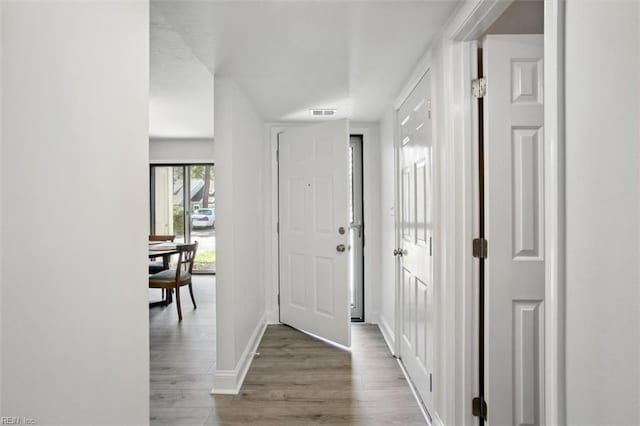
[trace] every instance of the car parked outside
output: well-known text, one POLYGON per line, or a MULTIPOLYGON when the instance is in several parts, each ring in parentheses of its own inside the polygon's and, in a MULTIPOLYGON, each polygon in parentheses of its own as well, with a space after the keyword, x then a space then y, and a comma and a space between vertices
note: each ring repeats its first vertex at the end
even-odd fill
POLYGON ((192 223, 192 227, 195 228, 215 227, 215 214, 214 209, 210 208, 198 208, 192 215, 191 221, 192 223))

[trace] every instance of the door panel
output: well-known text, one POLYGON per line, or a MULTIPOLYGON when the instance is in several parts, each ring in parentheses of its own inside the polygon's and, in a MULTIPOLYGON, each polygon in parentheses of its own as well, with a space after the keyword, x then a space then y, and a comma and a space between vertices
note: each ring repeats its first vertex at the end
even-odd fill
POLYGON ((433 335, 433 261, 431 246, 433 236, 432 207, 432 129, 430 112, 431 82, 429 74, 426 74, 398 111, 398 118, 400 122, 400 204, 402 209, 401 216, 401 247, 404 251, 401 257, 402 322, 401 357, 410 376, 428 409, 432 407, 433 335))
POLYGON ((485 171, 486 235, 490 246, 486 263, 486 295, 485 299, 487 356, 486 361, 486 398, 489 409, 488 424, 539 425, 543 419, 544 311, 544 289, 543 156, 543 83, 542 79, 543 37, 538 35, 522 36, 488 36, 483 43, 484 74, 488 82, 488 90, 485 99, 485 171))
POLYGON ((350 317, 348 253, 348 233, 339 233, 339 228, 348 229, 349 222, 348 199, 348 121, 342 120, 302 128, 290 129, 279 136, 279 174, 280 314, 281 322, 346 346, 350 345, 350 317), (338 251, 338 245, 343 245, 345 251, 338 251))

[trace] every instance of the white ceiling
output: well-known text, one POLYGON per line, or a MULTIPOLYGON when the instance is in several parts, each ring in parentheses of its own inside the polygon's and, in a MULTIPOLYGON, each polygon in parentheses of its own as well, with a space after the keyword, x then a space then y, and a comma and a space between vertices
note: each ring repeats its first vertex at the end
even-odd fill
POLYGON ((310 120, 309 108, 337 108, 337 116, 359 121, 377 121, 393 101, 399 90, 457 4, 454 0, 422 1, 232 1, 153 0, 151 7, 151 134, 175 133, 184 132, 186 137, 213 132, 203 122, 213 114, 211 99, 212 75, 232 77, 252 101, 266 121, 310 120))
POLYGON ((149 130, 151 138, 213 138, 213 75, 193 53, 178 33, 167 23, 162 15, 152 8, 151 13, 150 54, 150 83, 149 130))

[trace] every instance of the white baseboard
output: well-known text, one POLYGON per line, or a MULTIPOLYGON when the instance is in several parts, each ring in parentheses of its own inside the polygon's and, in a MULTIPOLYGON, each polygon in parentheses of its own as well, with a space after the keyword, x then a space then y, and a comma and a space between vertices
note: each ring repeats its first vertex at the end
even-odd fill
POLYGON ((216 370, 214 378, 214 386, 210 393, 214 394, 238 394, 243 383, 257 349, 261 341, 267 325, 266 315, 263 315, 253 332, 241 356, 233 370, 216 370))
POLYGON ((412 380, 401 359, 397 358, 397 363, 402 371, 416 401, 421 411, 428 426, 444 426, 437 415, 436 416, 439 422, 434 421, 434 419, 428 411, 425 406, 424 402, 419 395, 419 393, 414 384, 412 380))
POLYGON ((394 350, 395 344, 395 334, 383 316, 379 316, 379 329, 380 329, 384 339, 386 342, 390 350, 393 355, 397 355, 394 350))
POLYGON ((432 420, 431 425, 434 426, 444 426, 444 424, 442 420, 439 417, 437 413, 434 413, 432 417, 432 420))

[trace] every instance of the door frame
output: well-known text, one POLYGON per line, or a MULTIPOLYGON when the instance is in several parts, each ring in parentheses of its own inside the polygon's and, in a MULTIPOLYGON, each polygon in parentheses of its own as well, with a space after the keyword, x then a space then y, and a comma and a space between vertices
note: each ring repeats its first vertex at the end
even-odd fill
MULTIPOLYGON (((423 74, 430 69, 435 71, 432 80, 434 115, 434 164, 434 180, 435 202, 442 204, 435 209, 434 250, 442 259, 434 259, 434 283, 448 283, 437 301, 443 311, 436 335, 436 344, 441 346, 440 353, 449 354, 433 368, 439 370, 444 388, 440 408, 452 424, 478 424, 471 412, 471 399, 476 396, 478 368, 477 346, 478 334, 477 290, 478 272, 472 254, 471 241, 478 234, 477 171, 477 106, 470 94, 470 82, 476 71, 477 41, 514 0, 476 0, 460 5, 406 84, 394 104, 395 189, 395 211, 399 212, 398 122, 397 111, 423 74)), ((545 379, 544 400, 545 424, 564 424, 566 416, 565 398, 564 301, 565 288, 564 121, 564 0, 544 0, 544 87, 545 109, 544 113, 545 249, 545 379)), ((396 262, 396 296, 394 353, 399 354, 400 301, 398 267, 396 262)), ((431 413, 435 424, 442 424, 436 413, 431 413)), ((398 248, 398 217, 396 213, 396 244, 398 248)))
MULTIPOLYGON (((266 136, 270 142, 265 155, 268 162, 266 175, 270 175, 269 190, 272 196, 266 200, 269 204, 265 210, 270 213, 268 228, 269 235, 265 243, 265 270, 269 271, 267 277, 265 302, 266 306, 266 318, 268 323, 275 324, 280 323, 278 299, 280 279, 279 274, 279 240, 278 231, 279 211, 278 206, 279 202, 278 161, 277 155, 278 145, 278 134, 288 129, 317 124, 322 121, 307 121, 292 123, 269 123, 265 125, 266 136)), ((374 240, 369 236, 372 228, 371 224, 380 223, 372 216, 378 213, 372 210, 372 206, 367 195, 373 191, 378 190, 367 177, 377 172, 379 165, 371 156, 378 147, 372 133, 372 128, 365 123, 350 122, 349 135, 355 135, 362 136, 363 154, 363 185, 364 223, 368 225, 364 230, 365 244, 363 252, 364 260, 364 291, 363 318, 362 322, 377 323, 377 311, 374 307, 376 302, 372 298, 376 285, 371 278, 380 275, 375 272, 376 262, 372 255, 378 248, 366 243, 374 240)))
MULTIPOLYGON (((402 223, 401 184, 400 143, 400 128, 399 111, 401 107, 426 74, 431 71, 432 65, 431 51, 428 51, 412 74, 408 82, 403 88, 393 104, 394 164, 394 211, 395 227, 394 244, 396 248, 400 248, 402 238, 401 231, 402 223)), ((393 354, 399 358, 401 353, 401 337, 402 329, 401 324, 403 316, 402 303, 401 272, 401 265, 396 256, 395 263, 395 278, 394 329, 393 354)), ((432 172, 432 188, 434 192, 434 204, 439 205, 440 174, 432 172)), ((434 224, 433 237, 434 253, 437 252, 439 228, 438 224, 439 212, 434 208, 434 224)), ((439 275, 440 268, 434 255, 433 283, 440 282, 439 275)), ((436 127, 438 123, 437 116, 434 110, 432 124, 432 134, 436 134, 436 127)), ((436 166, 438 155, 435 139, 433 145, 433 165, 436 166)), ((436 95, 434 91, 435 80, 432 75, 431 82, 432 100, 436 95)))
MULTIPOLYGON (((431 54, 429 52, 422 60, 410 78, 409 83, 403 90, 394 103, 393 111, 395 195, 394 199, 395 225, 395 247, 402 249, 402 223, 404 214, 402 203, 402 189, 401 124, 400 109, 420 83, 429 73, 432 110, 431 108, 432 160, 431 183, 433 210, 433 233, 432 237, 433 257, 433 275, 431 285, 434 289, 433 294, 434 299, 433 306, 436 313, 435 320, 433 344, 437 347, 446 344, 446 336, 450 334, 451 325, 444 322, 439 324, 439 312, 446 311, 447 301, 454 296, 447 286, 438 286, 437 283, 443 283, 444 259, 440 254, 446 243, 441 237, 444 233, 443 195, 446 194, 441 189, 444 185, 441 164, 441 155, 443 151, 437 139, 438 113, 435 108, 437 97, 433 66, 431 54)), ((402 328, 404 313, 402 278, 402 258, 395 256, 395 296, 394 343, 393 352, 400 362, 405 373, 409 377, 408 369, 402 360, 402 328)), ((412 389, 428 421, 434 425, 444 424, 433 406, 429 406, 420 396, 418 389, 412 389)), ((437 352, 433 351, 432 377, 436 377, 437 362, 441 362, 446 370, 449 363, 448 357, 437 358, 437 352)), ((433 392, 432 401, 438 398, 437 392, 442 392, 442 388, 433 385, 433 392)))
MULTIPOLYGON (((356 289, 356 300, 360 308, 359 316, 353 316, 353 312, 351 312, 351 322, 364 322, 365 309, 364 307, 365 293, 364 284, 365 280, 364 267, 364 248, 366 241, 364 234, 366 226, 364 215, 365 210, 364 195, 364 146, 363 135, 350 132, 349 138, 350 150, 354 138, 358 140, 359 149, 353 149, 353 153, 359 153, 359 158, 353 157, 350 165, 351 169, 354 174, 351 184, 353 190, 351 196, 354 203, 359 202, 359 208, 354 205, 354 212, 361 209, 360 228, 362 245, 359 252, 361 256, 356 256, 355 247, 350 247, 349 256, 354 258, 354 262, 361 263, 361 270, 353 275, 357 282, 355 283, 356 289), (359 186, 355 185, 359 180, 359 186)), ((348 230, 351 234, 351 225, 348 230)))

